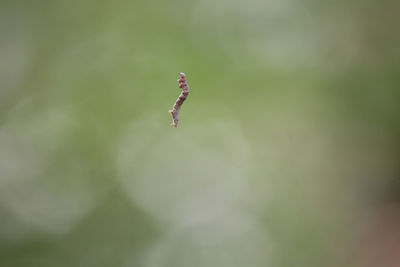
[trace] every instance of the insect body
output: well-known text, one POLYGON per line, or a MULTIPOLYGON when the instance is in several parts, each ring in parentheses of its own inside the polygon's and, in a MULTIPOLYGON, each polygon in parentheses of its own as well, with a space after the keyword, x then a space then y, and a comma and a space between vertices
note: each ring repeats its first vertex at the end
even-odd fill
POLYGON ((179 96, 175 102, 175 103, 172 110, 169 110, 169 113, 171 113, 173 122, 172 122, 171 126, 175 128, 177 127, 178 121, 178 117, 179 111, 183 103, 186 99, 189 94, 189 87, 186 80, 186 76, 183 72, 179 73, 179 78, 178 80, 179 86, 182 90, 181 94, 179 96))

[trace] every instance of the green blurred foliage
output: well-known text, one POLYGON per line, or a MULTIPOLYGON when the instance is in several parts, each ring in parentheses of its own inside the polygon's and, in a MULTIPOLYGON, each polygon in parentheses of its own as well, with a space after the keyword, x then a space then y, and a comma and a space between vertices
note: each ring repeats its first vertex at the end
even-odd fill
POLYGON ((3 1, 0 9, 0 266, 158 266, 352 266, 352 250, 357 243, 357 232, 376 209, 389 198, 397 198, 400 142, 400 104, 400 67, 399 2, 393 1, 250 0, 148 1, 3 1), (169 110, 179 93, 175 79, 180 71, 187 73, 191 92, 181 111, 178 129, 171 129, 169 110))

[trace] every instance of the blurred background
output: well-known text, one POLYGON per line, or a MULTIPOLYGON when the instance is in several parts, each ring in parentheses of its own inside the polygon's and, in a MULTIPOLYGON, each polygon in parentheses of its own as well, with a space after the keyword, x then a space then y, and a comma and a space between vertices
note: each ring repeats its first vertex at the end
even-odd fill
POLYGON ((400 266, 400 104, 400 45, 398 1, 237 0, 59 1, 21 1, 1 0, 0 6, 0 267, 45 266, 108 266, 134 267, 235 266, 308 267, 319 266, 400 266), (170 109, 180 92, 176 82, 179 72, 186 72, 191 92, 181 111, 178 129, 171 128, 170 109))

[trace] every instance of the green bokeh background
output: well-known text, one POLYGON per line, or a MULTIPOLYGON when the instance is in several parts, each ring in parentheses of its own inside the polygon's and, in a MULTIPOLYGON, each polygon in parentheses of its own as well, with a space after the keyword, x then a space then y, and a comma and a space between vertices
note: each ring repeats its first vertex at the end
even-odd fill
POLYGON ((157 1, 3 1, 0 7, 0 267, 39 266, 141 266, 145 267, 216 266, 354 266, 353 257, 360 229, 381 206, 399 196, 400 106, 400 64, 399 3, 395 1, 239 0, 157 1), (181 111, 178 129, 171 128, 170 109, 179 93, 176 80, 179 72, 186 72, 191 92, 181 111))

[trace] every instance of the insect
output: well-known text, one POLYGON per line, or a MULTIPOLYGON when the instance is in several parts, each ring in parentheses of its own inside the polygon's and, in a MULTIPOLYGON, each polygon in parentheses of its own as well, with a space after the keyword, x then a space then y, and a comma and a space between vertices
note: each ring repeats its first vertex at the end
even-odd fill
POLYGON ((169 112, 172 116, 173 121, 171 125, 172 127, 176 128, 179 120, 178 117, 179 111, 183 103, 186 99, 189 94, 189 87, 186 80, 186 75, 180 71, 179 76, 178 83, 178 87, 182 89, 181 93, 175 102, 172 110, 169 110, 169 112))

